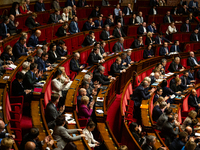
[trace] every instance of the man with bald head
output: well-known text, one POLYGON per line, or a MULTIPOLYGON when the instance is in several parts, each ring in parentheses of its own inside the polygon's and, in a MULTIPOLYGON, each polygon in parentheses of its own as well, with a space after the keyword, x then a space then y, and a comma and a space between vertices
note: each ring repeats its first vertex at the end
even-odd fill
POLYGON ((192 93, 190 95, 188 99, 188 105, 195 108, 197 112, 198 112, 198 111, 200 107, 200 101, 198 97, 197 98, 197 93, 195 89, 192 89, 192 93))
POLYGON ((199 63, 196 58, 193 51, 192 52, 191 50, 190 55, 187 60, 187 65, 191 67, 200 66, 199 63))
POLYGON ((154 74, 155 75, 150 77, 151 79, 151 83, 152 85, 155 81, 156 83, 157 78, 158 80, 160 76, 159 72, 155 72, 154 74))
POLYGON ((79 104, 80 106, 82 96, 87 96, 87 92, 85 88, 81 88, 79 91, 79 95, 77 97, 77 105, 79 108, 79 104))
POLYGON ((188 126, 185 128, 185 132, 189 133, 188 134, 188 138, 189 140, 190 136, 193 136, 193 132, 192 127, 188 126))
POLYGON ((27 46, 30 47, 35 48, 36 46, 36 44, 37 46, 39 42, 39 38, 41 35, 41 31, 40 30, 36 30, 34 34, 33 33, 29 39, 27 46))
POLYGON ((36 146, 37 145, 33 142, 30 141, 26 143, 25 146, 25 150, 35 150, 36 146))
POLYGON ((19 33, 22 31, 16 28, 19 26, 19 22, 15 22, 15 18, 14 15, 10 14, 9 18, 10 20, 8 24, 7 25, 10 31, 11 35, 15 33, 19 33))

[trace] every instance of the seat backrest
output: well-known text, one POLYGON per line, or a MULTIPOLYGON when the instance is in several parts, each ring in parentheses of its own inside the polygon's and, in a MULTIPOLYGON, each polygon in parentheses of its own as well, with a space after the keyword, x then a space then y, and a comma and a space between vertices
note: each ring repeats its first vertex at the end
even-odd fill
POLYGON ((49 100, 51 100, 52 89, 51 88, 51 84, 52 76, 47 84, 44 96, 44 107, 45 109, 48 103, 49 103, 49 100))
POLYGON ((185 98, 183 101, 183 111, 186 112, 188 111, 188 99, 189 95, 186 97, 185 98))
POLYGON ((138 26, 128 26, 127 35, 128 36, 136 36, 137 34, 137 30, 138 26))

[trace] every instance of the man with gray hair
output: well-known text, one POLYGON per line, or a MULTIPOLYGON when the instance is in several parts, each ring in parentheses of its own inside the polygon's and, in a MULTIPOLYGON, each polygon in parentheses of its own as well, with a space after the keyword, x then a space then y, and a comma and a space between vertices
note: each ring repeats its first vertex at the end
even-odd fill
POLYGON ((124 51, 124 45, 123 47, 124 39, 123 37, 120 37, 118 43, 117 41, 113 47, 112 51, 117 53, 120 52, 124 51))
POLYGON ((127 60, 127 53, 122 53, 121 56, 122 61, 121 62, 122 68, 123 66, 126 67, 130 67, 131 66, 127 60))
POLYGON ((110 27, 107 23, 107 25, 105 25, 105 28, 102 32, 100 36, 101 39, 105 41, 108 40, 112 39, 110 38, 114 38, 114 36, 112 35, 110 35, 109 29, 110 31, 110 27))
POLYGON ((79 91, 79 95, 77 97, 77 105, 79 108, 79 104, 80 106, 82 96, 87 96, 87 92, 85 88, 80 88, 79 91))
POLYGON ((194 52, 192 51, 189 53, 190 55, 187 60, 187 66, 193 67, 198 66, 200 66, 198 60, 197 62, 197 58, 194 56, 194 52))
POLYGON ((180 63, 180 58, 179 57, 175 57, 174 61, 171 63, 168 69, 170 72, 174 72, 183 71, 184 69, 184 68, 180 63))
POLYGON ((165 75, 165 67, 167 63, 167 59, 163 58, 161 61, 162 66, 161 71, 162 75, 165 75))
POLYGON ((156 141, 156 137, 151 135, 148 135, 146 138, 146 143, 142 146, 142 150, 150 150, 154 149, 154 148, 156 141))
POLYGON ((37 61, 40 57, 41 58, 43 51, 42 49, 38 49, 36 55, 34 57, 34 62, 38 63, 37 62, 37 61))
POLYGON ((81 71, 82 68, 83 70, 84 66, 85 65, 80 65, 79 61, 80 55, 78 52, 74 53, 73 57, 74 56, 71 60, 70 63, 70 70, 74 72, 78 72, 77 73, 81 71))

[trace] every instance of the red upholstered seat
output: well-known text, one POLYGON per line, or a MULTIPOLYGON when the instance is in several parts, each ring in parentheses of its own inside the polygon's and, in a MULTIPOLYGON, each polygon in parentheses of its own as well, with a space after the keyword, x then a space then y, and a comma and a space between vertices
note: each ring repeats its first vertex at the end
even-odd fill
POLYGON ((160 27, 160 32, 166 33, 166 32, 168 28, 169 24, 161 24, 160 27))
POLYGON ((63 40, 64 41, 66 46, 67 46, 68 53, 71 54, 72 54, 73 50, 72 43, 72 39, 71 38, 68 38, 63 40))
POLYGON ((131 47, 132 44, 134 40, 134 38, 128 38, 130 39, 125 39, 124 43, 126 43, 124 48, 126 49, 131 47))
POLYGON ((146 73, 147 72, 143 72, 141 75, 141 79, 143 82, 143 79, 147 76, 146 73))
POLYGON ((48 80, 50 81, 47 83, 47 84, 44 96, 44 108, 46 108, 46 106, 49 102, 49 100, 51 100, 52 89, 51 88, 51 82, 52 78, 48 80))
POLYGON ((185 52, 189 52, 194 50, 195 51, 193 47, 195 45, 193 43, 189 43, 185 45, 184 50, 185 52))
POLYGON ((55 38, 55 35, 59 27, 60 27, 64 24, 57 24, 53 26, 53 35, 55 38))
POLYGON ((79 9, 77 7, 77 17, 80 19, 89 17, 86 15, 86 9, 83 8, 79 9))
POLYGON ((87 118, 78 118, 79 126, 80 124, 81 129, 84 129, 86 127, 88 120, 87 118))
POLYGON ((128 26, 127 35, 128 36, 137 36, 137 30, 138 26, 132 25, 134 26, 128 26))
POLYGON ((101 7, 101 12, 104 16, 108 16, 109 14, 113 14, 114 10, 114 7, 103 7, 105 6, 101 7))
POLYGON ((82 19, 84 20, 79 20, 78 22, 78 26, 80 30, 82 30, 84 23, 88 20, 86 19, 82 19))
POLYGON ((135 51, 134 54, 134 61, 138 61, 137 62, 143 59, 143 51, 141 50, 137 51, 135 51))
POLYGON ((185 98, 183 101, 182 110, 182 115, 183 117, 187 117, 187 113, 191 111, 191 110, 195 110, 196 109, 190 106, 188 106, 188 99, 189 95, 186 97, 185 98))
POLYGON ((109 46, 110 52, 114 52, 112 51, 114 44, 119 40, 115 39, 113 41, 112 39, 109 43, 109 46))
POLYGON ((189 66, 187 66, 187 58, 185 59, 181 59, 181 65, 186 68, 189 68, 189 66))
POLYGON ((141 76, 139 75, 135 77, 135 87, 139 86, 142 80, 141 81, 141 76))

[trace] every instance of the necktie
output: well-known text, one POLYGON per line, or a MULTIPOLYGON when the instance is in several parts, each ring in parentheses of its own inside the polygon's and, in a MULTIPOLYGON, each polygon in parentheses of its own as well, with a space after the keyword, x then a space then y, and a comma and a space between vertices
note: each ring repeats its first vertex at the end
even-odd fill
POLYGON ((152 30, 153 33, 153 28, 154 27, 150 26, 152 30))
POLYGON ((22 46, 22 53, 25 53, 24 46, 22 46))
POLYGON ((58 22, 57 18, 58 19, 56 14, 55 16, 55 22, 58 22))
POLYGON ((198 64, 196 60, 192 57, 191 57, 193 60, 196 66, 198 64))
POLYGON ((120 35, 120 37, 122 37, 120 29, 117 29, 120 35))
POLYGON ((197 42, 198 40, 199 42, 198 36, 199 35, 195 34, 197 42))
POLYGON ((106 32, 108 36, 108 39, 110 35, 108 31, 106 31, 106 32))
POLYGON ((198 105, 198 104, 196 96, 194 98, 197 105, 198 105))
POLYGON ((185 81, 185 85, 187 85, 187 82, 186 77, 184 77, 185 81))
POLYGON ((175 44, 175 52, 177 52, 177 46, 175 44))
POLYGON ((167 48, 166 47, 165 50, 167 54, 168 52, 167 48))
POLYGON ((12 20, 11 23, 14 27, 15 25, 13 21, 12 20))
POLYGON ((178 65, 176 65, 176 70, 178 70, 178 65))
POLYGON ((159 40, 159 44, 162 44, 162 41, 160 37, 159 40))
POLYGON ((7 26, 8 25, 4 24, 6 33, 7 35, 7 26))
POLYGON ((168 15, 168 22, 171 23, 171 21, 168 15))
POLYGON ((74 22, 76 28, 76 32, 78 32, 78 30, 76 22, 74 22))
POLYGON ((79 66, 77 60, 75 60, 77 66, 79 69, 79 66))
POLYGON ((99 26, 101 26, 101 21, 99 21, 99 26))
POLYGON ((120 43, 121 51, 123 51, 122 45, 120 43))
POLYGON ((187 29, 187 32, 189 32, 189 28, 187 23, 186 25, 187 29))

